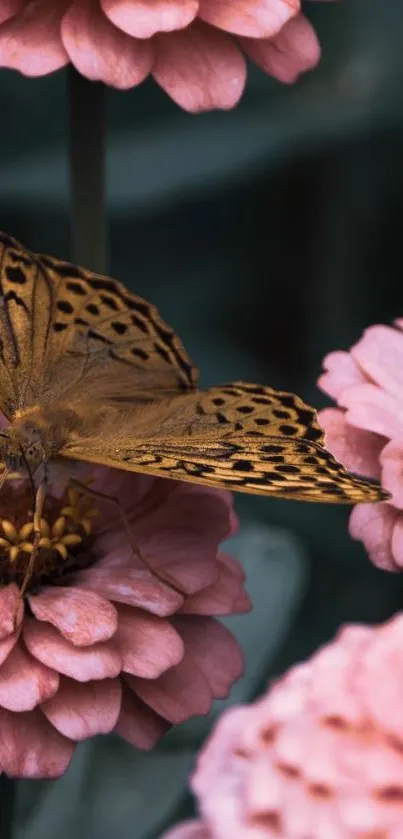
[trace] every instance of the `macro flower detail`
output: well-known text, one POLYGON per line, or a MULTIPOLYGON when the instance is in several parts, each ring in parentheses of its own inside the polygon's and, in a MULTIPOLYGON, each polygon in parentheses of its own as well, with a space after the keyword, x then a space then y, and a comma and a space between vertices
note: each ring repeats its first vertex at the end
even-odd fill
POLYGON ((57 70, 70 62, 86 77, 122 89, 138 85, 151 73, 159 85, 185 110, 196 112, 218 108, 231 109, 242 95, 246 80, 246 58, 252 59, 263 71, 286 83, 294 82, 301 73, 316 66, 320 57, 320 46, 313 27, 300 11, 300 0, 171 0, 29 0, 0 0, 0 66, 16 69, 28 76, 40 76, 57 70))
POLYGON ((330 353, 324 360, 325 371, 317 382, 323 391, 337 401, 338 408, 327 408, 319 412, 319 419, 326 432, 326 446, 348 469, 381 481, 383 487, 392 494, 389 502, 378 504, 375 510, 367 504, 358 504, 351 513, 349 527, 352 537, 363 542, 372 562, 380 568, 391 571, 403 569, 403 336, 403 320, 397 320, 396 327, 375 325, 367 329, 359 341, 347 352, 338 351, 330 353))
POLYGON ((321 649, 308 661, 294 667, 260 699, 252 704, 225 712, 200 755, 191 785, 198 801, 201 819, 180 825, 167 833, 162 839, 285 839, 385 839, 399 839, 403 834, 403 718, 401 696, 403 685, 403 614, 378 627, 348 626, 340 631, 333 642, 321 649))
POLYGON ((32 550, 32 522, 26 519, 31 500, 23 482, 7 481, 2 489, 2 514, 0 534, 0 770, 13 777, 57 777, 66 770, 76 743, 100 733, 115 732, 140 749, 150 749, 172 724, 209 711, 214 698, 226 696, 231 685, 242 673, 242 656, 234 638, 215 616, 249 610, 249 602, 243 587, 243 574, 236 561, 218 550, 219 544, 237 526, 229 493, 102 468, 92 470, 89 494, 83 489, 55 490, 51 482, 43 512, 39 548, 31 573, 26 576, 32 550), (26 586, 24 599, 18 592, 26 586))

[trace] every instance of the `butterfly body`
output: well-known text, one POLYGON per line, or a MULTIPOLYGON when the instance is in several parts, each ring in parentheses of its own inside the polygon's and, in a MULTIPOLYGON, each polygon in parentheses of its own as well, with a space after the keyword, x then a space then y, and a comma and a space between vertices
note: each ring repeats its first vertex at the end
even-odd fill
POLYGON ((66 464, 77 461, 252 493, 304 500, 338 503, 379 500, 387 496, 377 484, 351 475, 325 449, 322 431, 317 422, 315 411, 297 396, 257 384, 236 382, 202 391, 197 389, 197 373, 176 334, 161 318, 155 307, 128 291, 121 283, 51 257, 33 254, 6 234, 0 234, 0 408, 10 425, 0 433, 0 456, 7 468, 38 475, 38 466, 57 460, 66 464))

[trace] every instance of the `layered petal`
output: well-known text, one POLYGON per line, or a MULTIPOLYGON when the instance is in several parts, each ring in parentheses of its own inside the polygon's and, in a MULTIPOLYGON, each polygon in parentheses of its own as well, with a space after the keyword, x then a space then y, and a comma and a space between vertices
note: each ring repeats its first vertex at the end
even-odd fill
POLYGON ((43 713, 49 721, 62 735, 75 741, 80 741, 101 734, 109 733, 115 726, 119 716, 121 704, 121 685, 119 679, 104 679, 100 681, 94 680, 83 684, 62 676, 59 689, 53 698, 42 704, 41 709, 43 713))
POLYGON ((375 479, 379 479, 381 470, 379 458, 386 439, 373 433, 364 431, 348 424, 346 420, 345 412, 339 409, 329 408, 319 412, 318 419, 325 432, 325 444, 334 456, 350 471, 375 479))
POLYGON ((199 0, 152 0, 151 4, 148 0, 101 0, 101 5, 108 18, 122 31, 136 38, 145 39, 150 38, 158 32, 170 32, 187 27, 195 18, 199 9, 199 0))
POLYGON ((361 339, 351 348, 351 355, 366 375, 370 379, 385 391, 396 397, 399 401, 403 403, 403 335, 399 330, 383 325, 375 325, 366 329, 361 339))
POLYGON ((208 680, 193 660, 191 654, 185 654, 180 663, 164 673, 154 681, 144 680, 128 675, 124 677, 127 684, 137 695, 159 715, 172 723, 179 723, 196 714, 206 714, 212 707, 213 695, 208 680))
POLYGON ((367 431, 371 431, 387 438, 398 437, 403 434, 403 405, 396 398, 374 384, 363 384, 345 390, 339 400, 339 404, 347 410, 346 419, 352 425, 367 431))
POLYGON ((64 637, 76 646, 81 647, 91 646, 101 641, 107 640, 115 634, 117 627, 117 613, 114 606, 94 592, 74 587, 57 587, 47 587, 38 595, 28 597, 31 609, 36 618, 41 621, 46 621, 54 625, 64 637))
POLYGON ((318 63, 321 55, 320 45, 314 29, 307 19, 302 15, 298 15, 288 21, 274 37, 266 39, 240 38, 240 43, 246 55, 267 73, 285 83, 294 83, 302 72, 313 69, 318 63))
POLYGON ((169 94, 171 98, 185 110, 193 113, 197 113, 215 108, 230 109, 240 100, 246 81, 246 62, 236 44, 224 33, 211 29, 200 22, 168 35, 156 36, 155 44, 156 54, 153 75, 158 84, 169 94))
POLYGON ((8 710, 17 712, 30 711, 38 705, 55 694, 59 686, 59 675, 56 671, 45 666, 26 652, 20 645, 16 645, 0 668, 0 706, 8 710))
POLYGON ((217 698, 227 697, 230 686, 243 674, 243 658, 237 643, 232 635, 226 627, 218 621, 207 617, 194 617, 193 621, 183 617, 177 617, 172 620, 175 627, 182 637, 187 655, 191 657, 193 661, 209 683, 213 696, 217 698), (209 653, 214 648, 214 657, 209 653))
POLYGON ((61 36, 63 45, 71 61, 82 75, 92 80, 100 81, 119 89, 127 89, 137 85, 147 77, 152 68, 154 51, 150 41, 141 41, 126 34, 124 27, 116 28, 101 11, 97 0, 76 0, 69 7, 64 16, 61 25, 61 36))
POLYGON ((352 511, 349 524, 349 531, 352 538, 363 542, 373 564, 382 569, 390 571, 399 570, 395 555, 392 550, 392 539, 394 528, 400 516, 403 516, 400 512, 387 504, 380 504, 375 507, 369 504, 359 504, 352 511))
POLYGON ((334 351, 325 357, 323 363, 326 372, 321 375, 318 380, 319 387, 327 394, 337 400, 345 389, 354 386, 367 383, 368 379, 355 361, 350 353, 342 351, 334 351))
POLYGON ((46 624, 41 624, 34 620, 28 618, 24 624, 23 636, 25 644, 32 655, 44 664, 79 682, 112 678, 118 675, 121 669, 121 658, 112 641, 95 644, 90 647, 77 647, 61 636, 54 627, 46 624))
POLYGON ((299 12, 300 6, 299 0, 253 0, 200 0, 199 17, 210 24, 233 34, 248 36, 255 38, 270 38, 277 34, 292 17, 299 12))
POLYGON ((184 597, 177 591, 147 571, 133 569, 130 565, 125 563, 122 567, 116 567, 113 562, 104 566, 100 563, 85 571, 80 573, 79 581, 82 588, 97 592, 115 602, 140 607, 154 614, 164 617, 175 613, 184 601, 184 597))
POLYGON ((61 0, 54 2, 47 0, 33 0, 23 5, 20 11, 0 25, 0 66, 13 68, 28 76, 41 76, 52 72, 68 64, 68 56, 63 46, 60 33, 61 20, 68 3, 61 0))
POLYGON ((15 714, 0 707, 0 767, 9 777, 38 779, 43 778, 56 778, 62 775, 68 767, 75 748, 73 741, 64 737, 48 722, 39 709, 28 712, 15 714))
POLYGON ((169 723, 161 717, 139 698, 136 694, 131 691, 127 685, 123 684, 122 689, 122 700, 120 714, 114 730, 121 736, 135 747, 143 750, 147 750, 151 749, 170 727, 169 723))
POLYGON ((24 610, 24 606, 19 595, 18 588, 14 582, 0 589, 0 642, 9 635, 14 633, 16 629, 22 622, 24 610))
POLYGON ((179 663, 183 657, 185 648, 180 636, 171 623, 166 620, 139 610, 126 607, 119 607, 119 627, 114 640, 121 658, 121 666, 123 671, 146 679, 155 679, 165 671, 179 663))

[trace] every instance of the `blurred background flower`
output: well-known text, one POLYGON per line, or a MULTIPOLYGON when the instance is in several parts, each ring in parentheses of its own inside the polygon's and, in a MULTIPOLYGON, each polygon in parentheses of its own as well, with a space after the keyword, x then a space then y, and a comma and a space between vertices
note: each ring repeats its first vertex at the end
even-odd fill
POLYGON ((266 695, 252 704, 232 709, 223 715, 199 757, 191 785, 198 801, 201 819, 183 824, 164 835, 163 839, 303 839, 367 839, 380 836, 384 839, 399 839, 403 830, 403 717, 400 697, 403 686, 403 618, 401 614, 377 628, 356 625, 344 628, 333 642, 314 655, 311 660, 292 668, 266 695))
POLYGON ((39 76, 53 72, 70 62, 86 77, 124 90, 139 84, 151 73, 159 85, 185 110, 196 112, 218 108, 229 109, 237 103, 246 84, 246 56, 268 73, 285 82, 294 82, 302 72, 316 66, 320 56, 320 47, 313 27, 301 13, 299 0, 239 0, 229 3, 222 0, 139 0, 28 0, 0 0, 0 66, 16 69, 28 76, 39 76))
MULTIPOLYGON (((391 501, 377 505, 375 512, 368 504, 358 504, 351 513, 349 528, 351 536, 363 542, 374 564, 386 570, 400 570, 403 565, 403 335, 399 328, 377 325, 367 329, 361 339, 347 352, 337 351, 329 354, 324 361, 325 370, 318 382, 323 391, 337 400, 339 407, 321 410, 319 418, 326 432, 326 442, 330 450, 351 470, 378 479, 391 494, 391 501)), ((403 319, 397 325, 403 326, 403 319)))
MULTIPOLYGON (((81 512, 81 495, 70 491, 68 500, 48 497, 45 508, 46 542, 39 551, 25 609, 14 582, 0 588, 0 770, 13 777, 59 777, 67 767, 77 741, 114 731, 139 749, 150 749, 172 724, 182 722, 195 714, 207 714, 216 697, 225 697, 232 683, 243 673, 242 654, 230 631, 212 616, 248 611, 250 603, 243 589, 243 571, 233 559, 217 552, 220 541, 231 534, 236 524, 230 494, 101 468, 94 471, 93 488, 118 500, 138 553, 134 557, 120 513, 109 502, 90 530, 95 504, 81 512), (68 521, 76 525, 74 535, 68 532, 68 521), (18 624, 13 620, 18 605, 18 624)), ((1 528, 11 541, 1 537, 1 575, 13 574, 28 539, 17 518, 28 502, 24 492, 5 487, 2 501, 9 511, 9 521, 1 528)))

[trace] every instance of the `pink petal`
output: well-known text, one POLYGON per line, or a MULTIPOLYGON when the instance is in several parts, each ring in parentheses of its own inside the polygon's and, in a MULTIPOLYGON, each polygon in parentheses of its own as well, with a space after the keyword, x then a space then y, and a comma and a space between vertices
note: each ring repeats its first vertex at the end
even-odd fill
POLYGON ((60 27, 64 4, 49 2, 45 0, 30 0, 16 16, 9 19, 0 26, 0 65, 16 69, 28 76, 41 76, 52 72, 68 64, 68 57, 63 47, 60 34, 60 27))
POLYGON ((45 588, 37 595, 29 597, 29 603, 33 613, 38 620, 50 622, 58 629, 61 634, 73 644, 80 647, 89 646, 101 641, 107 640, 113 636, 117 627, 117 613, 115 607, 96 593, 72 587, 68 588, 54 586, 45 588))
POLYGON ((123 671, 144 678, 154 679, 166 670, 180 662, 184 654, 184 646, 180 636, 171 624, 163 619, 129 607, 119 607, 119 626, 114 641, 121 657, 123 671))
POLYGON ((388 438, 403 436, 403 406, 390 394, 373 384, 365 384, 349 388, 343 392, 339 400, 340 405, 347 409, 346 419, 349 424, 365 430, 374 432, 388 438))
POLYGON ((24 4, 25 0, 2 0, 0 8, 0 24, 4 22, 10 18, 16 15, 22 8, 24 4))
POLYGON ((367 376, 382 388, 399 399, 403 400, 403 335, 396 329, 381 325, 375 325, 366 329, 362 337, 356 345, 352 347, 351 354, 367 376))
POLYGON ((75 0, 64 16, 61 27, 61 33, 63 44, 72 62, 82 75, 92 80, 99 80, 118 89, 127 89, 137 85, 145 79, 151 70, 153 61, 153 49, 150 42, 136 40, 115 27, 104 15, 95 0, 75 0))
POLYGON ((221 554, 217 557, 218 561, 219 578, 214 583, 197 593, 186 598, 182 606, 178 611, 183 614, 218 615, 232 614, 234 611, 234 606, 243 591, 243 579, 234 566, 230 565, 230 559, 221 554))
POLYGON ((66 678, 62 678, 59 689, 56 695, 41 706, 42 711, 50 722, 62 735, 76 741, 80 741, 96 735, 109 733, 115 726, 119 716, 121 701, 121 687, 119 679, 105 679, 101 681, 93 681, 81 684, 66 678))
POLYGON ((215 108, 230 109, 238 102, 243 92, 246 80, 246 63, 238 48, 231 38, 199 22, 183 30, 167 35, 156 36, 156 57, 153 73, 154 78, 175 102, 187 111, 197 113, 215 108))
MULTIPOLYGON (((194 593, 215 581, 218 576, 216 559, 218 546, 230 533, 232 505, 230 494, 195 486, 183 484, 177 485, 160 507, 153 508, 132 526, 133 542, 138 545, 144 560, 157 575, 188 594, 194 593)), ((182 32, 177 36, 184 37, 182 32)))
POLYGON ((231 632, 220 622, 208 617, 194 617, 190 620, 185 617, 178 617, 173 619, 174 625, 182 637, 185 644, 186 653, 192 660, 207 679, 215 698, 222 698, 226 697, 232 684, 243 674, 244 666, 242 654, 237 642, 231 632))
POLYGON ((207 826, 203 824, 203 822, 196 820, 184 822, 164 833, 161 839, 212 839, 212 835, 207 826))
POLYGON ((327 408, 319 412, 318 417, 319 422, 325 431, 325 442, 327 447, 331 452, 348 470, 376 479, 380 477, 381 470, 379 460, 380 452, 385 444, 385 440, 371 432, 367 432, 349 425, 346 421, 344 411, 333 408, 327 408))
POLYGON ((335 351, 326 356, 323 363, 326 372, 319 377, 318 382, 318 386, 327 394, 338 401, 340 395, 346 388, 361 384, 366 384, 368 380, 349 353, 342 351, 335 351))
POLYGON ((114 730, 118 734, 135 747, 145 750, 151 749, 170 727, 167 721, 163 719, 144 703, 124 684, 122 687, 122 700, 120 716, 114 730))
POLYGON ((299 12, 300 6, 299 0, 247 0, 200 0, 199 17, 208 23, 225 31, 254 38, 269 38, 278 33, 291 17, 299 12))
POLYGON ((14 712, 30 711, 43 701, 49 698, 55 694, 59 685, 59 674, 45 666, 25 652, 21 646, 16 645, 0 669, 0 706, 14 712))
POLYGON ((152 4, 147 0, 101 0, 101 5, 105 13, 116 27, 137 38, 149 38, 159 32, 169 32, 186 27, 193 21, 197 14, 199 5, 198 0, 152 0, 152 4))
POLYGON ((44 664, 71 678, 81 682, 106 678, 112 678, 118 675, 121 669, 121 660, 118 652, 113 645, 113 639, 108 642, 99 643, 87 648, 78 648, 61 636, 53 626, 46 624, 42 625, 33 619, 27 619, 24 623, 23 631, 25 644, 32 655, 44 664))
POLYGON ((0 589, 0 640, 15 632, 16 627, 20 625, 23 619, 24 607, 23 602, 19 596, 19 591, 17 585, 13 583, 1 588, 0 589))
POLYGON ((48 722, 39 710, 16 714, 0 708, 0 767, 9 777, 32 778, 55 778, 63 775, 69 764, 74 750, 74 743, 60 735, 48 722))
POLYGON ((160 716, 173 723, 181 723, 196 714, 205 714, 211 709, 213 696, 207 680, 190 656, 185 653, 184 657, 180 663, 164 673, 156 680, 143 680, 130 675, 124 676, 126 682, 135 693, 160 716))
POLYGON ((399 570, 403 568, 403 515, 399 514, 394 525, 392 533, 391 551, 395 564, 397 565, 399 570))
POLYGON ((349 523, 349 531, 352 538, 363 542, 372 563, 383 570, 394 571, 399 570, 396 559, 392 552, 392 538, 393 530, 399 516, 399 512, 387 504, 382 503, 375 506, 370 504, 358 504, 351 513, 349 523))
POLYGON ((274 37, 266 39, 240 38, 241 45, 247 56, 266 72, 284 83, 294 83, 302 72, 312 69, 318 64, 321 53, 320 45, 314 29, 307 19, 302 15, 298 15, 288 21, 274 37))
POLYGON ((113 601, 139 607, 161 617, 168 616, 176 612, 183 601, 184 597, 147 571, 139 570, 128 567, 121 569, 113 567, 109 569, 105 564, 102 568, 97 564, 76 576, 81 588, 93 590, 113 601))
POLYGON ((391 503, 398 508, 403 510, 403 444, 399 441, 391 441, 384 447, 380 456, 380 460, 382 467, 382 484, 392 495, 391 503))
POLYGON ((11 651, 14 647, 18 639, 19 632, 15 632, 0 640, 0 665, 2 665, 7 658, 11 651))

